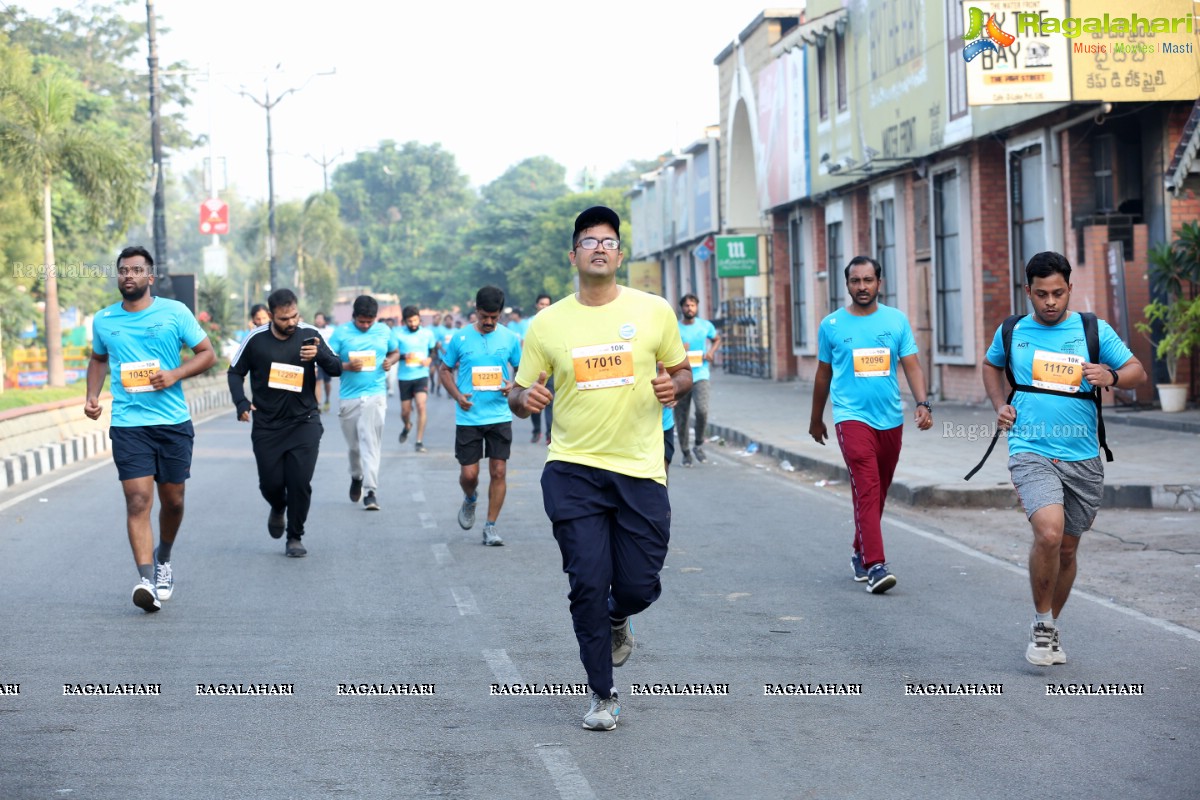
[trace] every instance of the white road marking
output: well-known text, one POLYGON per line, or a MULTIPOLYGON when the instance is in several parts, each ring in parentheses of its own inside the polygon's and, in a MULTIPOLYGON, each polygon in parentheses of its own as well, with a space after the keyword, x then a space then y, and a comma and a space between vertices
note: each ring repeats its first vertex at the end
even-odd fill
POLYGON ((479 615, 479 609, 470 589, 466 587, 453 587, 451 590, 460 615, 479 615))
POLYGON ((453 563, 453 558, 446 543, 438 543, 431 546, 436 563, 441 566, 453 563))
POLYGON ((432 514, 427 512, 421 512, 418 515, 423 529, 431 529, 436 527, 436 522, 432 514))

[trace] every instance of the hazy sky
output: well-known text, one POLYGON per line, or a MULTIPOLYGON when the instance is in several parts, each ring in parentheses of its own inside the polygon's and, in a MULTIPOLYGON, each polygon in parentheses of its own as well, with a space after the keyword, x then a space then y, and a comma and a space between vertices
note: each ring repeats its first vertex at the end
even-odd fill
MULTIPOLYGON (((765 8, 753 0, 711 3, 616 0, 595 4, 543 0, 371 3, 354 0, 320 4, 217 0, 155 0, 160 22, 160 62, 183 60, 200 70, 210 63, 216 75, 211 90, 206 81, 195 81, 196 99, 189 113, 193 132, 208 130, 210 110, 216 155, 227 159, 229 179, 246 198, 266 197, 265 113, 236 91, 243 86, 262 99, 265 72, 279 63, 285 72, 269 77, 272 95, 305 83, 314 73, 336 69, 336 75, 312 78, 302 91, 284 98, 272 113, 276 199, 300 198, 321 187, 322 168, 306 156, 348 159, 386 139, 443 144, 475 186, 486 184, 525 157, 546 154, 566 167, 569 183, 587 166, 606 174, 631 159, 645 159, 700 138, 706 125, 718 123, 718 75, 712 59, 765 8)), ((63 2, 16 1, 40 17, 63 2)), ((176 170, 195 164, 196 155, 174 158, 176 170)), ((145 4, 134 4, 127 13, 144 18, 145 4)))

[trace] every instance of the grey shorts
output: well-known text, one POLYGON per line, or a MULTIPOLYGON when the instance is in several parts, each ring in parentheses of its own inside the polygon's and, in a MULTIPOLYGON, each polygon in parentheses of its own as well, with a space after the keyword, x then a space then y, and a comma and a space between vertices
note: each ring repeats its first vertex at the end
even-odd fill
POLYGON ((1027 452, 1011 456, 1008 463, 1011 478, 1028 518, 1041 509, 1050 505, 1063 505, 1065 521, 1064 533, 1078 537, 1091 528, 1103 498, 1104 488, 1103 464, 1098 456, 1084 461, 1062 461, 1027 452))

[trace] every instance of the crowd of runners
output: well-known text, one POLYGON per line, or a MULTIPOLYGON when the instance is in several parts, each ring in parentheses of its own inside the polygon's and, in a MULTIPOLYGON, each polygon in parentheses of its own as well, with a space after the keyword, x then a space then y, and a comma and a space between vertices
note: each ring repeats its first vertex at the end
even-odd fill
MULTIPOLYGON (((400 395, 401 442, 423 455, 430 392, 456 403, 454 447, 463 498, 456 517, 463 530, 475 529, 482 460, 488 459, 483 546, 503 546, 499 527, 516 419, 532 418, 531 443, 546 443, 541 495, 568 576, 570 613, 592 696, 582 724, 593 731, 615 729, 621 708, 612 677, 636 646, 631 618, 656 601, 671 531, 667 473, 677 442, 683 467, 704 463, 711 366, 721 350, 718 327, 699 316, 699 299, 689 294, 672 303, 616 282, 623 257, 619 217, 599 205, 580 212, 567 239, 579 290, 560 299, 539 295, 528 319, 493 285, 478 289, 466 320, 439 313, 425 326, 418 306, 405 306, 397 325, 380 320, 378 300, 366 293, 354 299, 349 320, 331 327, 323 314, 302 322, 296 294, 279 288, 251 312, 251 326, 227 369, 229 389, 237 420, 248 423, 268 532, 293 559, 307 555, 305 532, 319 447, 337 379, 337 419, 348 450, 348 498, 368 511, 381 510, 379 474, 389 393, 400 395)), ((1104 490, 1098 392, 1111 386, 1132 387, 1146 379, 1141 365, 1106 322, 1069 310, 1071 266, 1062 255, 1042 252, 1028 261, 1026 291, 1033 314, 1011 319, 994 333, 983 381, 1009 445, 1009 470, 1034 534, 1029 563, 1034 615, 1025 658, 1042 667, 1066 662, 1057 621, 1072 588, 1079 537, 1092 526, 1104 490), (1046 434, 1066 422, 1089 434, 1067 439, 1046 434)), ((116 260, 121 301, 96 314, 85 414, 99 420, 104 379, 110 377, 112 452, 125 497, 129 543, 139 575, 131 600, 147 613, 157 611, 175 592, 171 552, 182 524, 194 433, 180 382, 212 368, 217 356, 193 315, 180 303, 152 295, 153 260, 144 247, 129 247, 116 260), (156 486, 160 509, 157 547, 151 518, 156 486)), ((915 402, 913 420, 921 432, 933 426, 933 412, 909 322, 901 312, 877 302, 884 277, 878 261, 859 255, 844 268, 850 303, 822 320, 809 433, 821 445, 829 438, 823 412, 831 399, 836 438, 851 476, 854 511, 850 576, 878 596, 898 584, 885 558, 880 519, 899 455, 904 416, 898 376, 902 370, 915 402)))

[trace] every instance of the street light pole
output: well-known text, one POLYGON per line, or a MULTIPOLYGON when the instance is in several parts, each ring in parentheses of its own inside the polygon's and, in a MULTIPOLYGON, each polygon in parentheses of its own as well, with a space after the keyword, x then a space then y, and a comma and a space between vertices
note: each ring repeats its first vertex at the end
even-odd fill
POLYGON ((323 192, 327 193, 329 191, 328 178, 328 167, 343 155, 344 151, 340 151, 332 157, 326 157, 324 147, 322 153, 322 158, 318 159, 314 156, 306 153, 306 157, 322 167, 323 177, 323 192))
POLYGON ((165 212, 165 192, 160 113, 160 93, 156 31, 156 22, 153 0, 146 0, 149 49, 148 61, 149 71, 149 108, 151 119, 151 142, 155 181, 153 204, 153 221, 154 253, 158 276, 155 287, 155 294, 174 299, 174 292, 169 272, 165 212))
MULTIPOLYGON (((265 110, 266 116, 268 180, 268 238, 269 284, 272 291, 277 288, 276 247, 276 223, 273 172, 273 144, 271 118, 271 110, 287 96, 304 88, 314 75, 298 87, 289 88, 272 100, 268 81, 264 81, 264 98, 260 99, 244 90, 238 92, 265 110)), ((317 75, 333 75, 337 70, 317 73, 317 75)))

